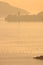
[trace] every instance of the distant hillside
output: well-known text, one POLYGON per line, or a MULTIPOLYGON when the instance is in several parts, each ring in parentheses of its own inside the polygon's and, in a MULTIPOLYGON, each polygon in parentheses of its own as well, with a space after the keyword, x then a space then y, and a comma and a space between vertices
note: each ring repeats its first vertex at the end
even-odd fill
POLYGON ((43 12, 41 12, 36 15, 17 15, 19 16, 15 15, 8 15, 5 19, 5 20, 10 22, 13 21, 17 22, 20 21, 43 21, 43 12))
POLYGON ((43 11, 42 11, 38 13, 37 16, 43 16, 43 11))
POLYGON ((21 14, 26 14, 30 13, 26 11, 26 10, 15 7, 14 7, 9 4, 5 2, 0 2, 0 18, 2 16, 13 15, 17 15, 19 11, 20 13, 21 14))

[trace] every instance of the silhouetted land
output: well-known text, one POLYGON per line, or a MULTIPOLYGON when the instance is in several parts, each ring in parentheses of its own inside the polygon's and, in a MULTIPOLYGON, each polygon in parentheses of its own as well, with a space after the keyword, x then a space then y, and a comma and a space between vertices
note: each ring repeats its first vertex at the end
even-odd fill
POLYGON ((36 15, 20 15, 20 13, 19 13, 16 15, 9 15, 4 19, 7 21, 43 21, 43 12, 41 12, 36 15))
POLYGON ((0 17, 5 17, 9 15, 14 15, 18 13, 19 12, 22 14, 28 14, 29 12, 23 9, 12 6, 8 3, 0 1, 0 17))
POLYGON ((20 21, 43 21, 43 11, 39 13, 36 15, 29 15, 29 12, 23 9, 12 6, 9 4, 5 2, 0 2, 0 18, 3 17, 5 17, 5 20, 8 21, 17 21, 15 22, 20 21))

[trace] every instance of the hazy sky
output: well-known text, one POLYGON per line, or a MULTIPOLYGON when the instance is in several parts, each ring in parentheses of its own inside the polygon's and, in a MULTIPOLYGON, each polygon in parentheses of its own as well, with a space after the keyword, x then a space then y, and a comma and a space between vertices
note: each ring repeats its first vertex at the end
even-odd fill
POLYGON ((10 3, 10 4, 20 8, 26 9, 28 11, 32 13, 36 13, 42 11, 43 11, 43 0, 0 0, 1 1, 2 1, 10 3))

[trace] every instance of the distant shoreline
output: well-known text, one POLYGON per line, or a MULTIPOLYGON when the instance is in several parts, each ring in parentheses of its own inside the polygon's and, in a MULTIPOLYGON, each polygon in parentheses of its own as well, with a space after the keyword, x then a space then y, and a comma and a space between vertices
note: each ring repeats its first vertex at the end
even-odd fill
POLYGON ((23 21, 43 21, 43 12, 41 12, 36 15, 20 15, 20 13, 19 13, 16 15, 9 15, 6 17, 5 18, 6 21, 11 22, 9 21, 13 21, 17 22, 18 20, 18 22, 23 21))

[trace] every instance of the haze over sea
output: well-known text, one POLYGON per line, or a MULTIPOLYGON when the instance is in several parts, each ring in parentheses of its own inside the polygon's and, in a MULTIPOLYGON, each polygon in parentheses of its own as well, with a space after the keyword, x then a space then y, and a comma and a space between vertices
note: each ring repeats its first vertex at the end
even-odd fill
POLYGON ((39 21, 35 22, 8 22, 0 20, 0 65, 43 65, 43 60, 37 60, 33 59, 33 57, 39 55, 43 55, 43 22, 37 22, 39 21))

